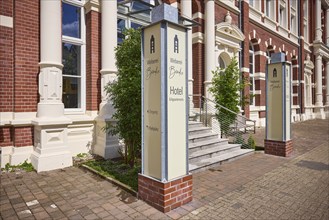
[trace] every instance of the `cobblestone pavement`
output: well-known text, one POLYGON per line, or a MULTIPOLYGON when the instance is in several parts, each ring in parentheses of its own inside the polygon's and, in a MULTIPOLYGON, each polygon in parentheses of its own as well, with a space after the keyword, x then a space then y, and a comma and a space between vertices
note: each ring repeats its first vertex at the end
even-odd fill
POLYGON ((323 144, 310 152, 301 156, 254 180, 228 193, 221 197, 215 199, 206 205, 195 210, 182 218, 185 219, 329 219, 329 157, 328 144, 323 144))
MULTIPOLYGON (((182 218, 187 219, 324 219, 329 219, 329 151, 328 120, 314 120, 301 123, 293 124, 293 134, 295 150, 293 156, 289 158, 276 157, 259 152, 240 159, 193 175, 194 187, 193 194, 194 200, 190 203, 172 211, 165 215, 110 183, 90 173, 75 167, 37 174, 33 173, 4 173, 0 175, 1 181, 0 196, 0 219, 172 219, 182 218)), ((256 141, 261 140, 264 134, 259 129, 255 137, 256 141)))

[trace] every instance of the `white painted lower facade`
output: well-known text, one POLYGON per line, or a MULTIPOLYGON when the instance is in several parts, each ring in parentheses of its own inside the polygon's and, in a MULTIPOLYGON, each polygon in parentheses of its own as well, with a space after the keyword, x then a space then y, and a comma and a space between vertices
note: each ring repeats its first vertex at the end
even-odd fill
MULTIPOLYGON (((61 126, 54 124, 49 124, 43 129, 39 128, 40 132, 35 131, 34 136, 34 146, 26 146, 22 147, 10 146, 1 147, 0 160, 1 168, 4 168, 7 163, 11 165, 17 165, 26 161, 31 162, 38 171, 46 171, 65 167, 72 166, 72 157, 73 157, 80 153, 93 153, 101 156, 107 159, 110 158, 114 158, 119 156, 118 151, 120 146, 117 137, 114 137, 104 131, 105 123, 101 125, 96 123, 95 117, 96 119, 97 112, 88 112, 88 114, 82 115, 66 115, 72 122, 66 126, 61 126), (104 146, 96 146, 96 140, 97 136, 104 136, 104 146), (41 149, 39 146, 41 142, 45 147, 41 149)), ((30 113, 24 113, 25 118, 24 121, 19 117, 23 115, 19 113, 13 113, 1 114, 2 118, 2 122, 6 121, 6 126, 32 126, 32 121, 36 120, 36 112, 32 112, 30 113), (11 116, 19 116, 15 118, 11 116), (6 118, 3 117, 6 114, 6 118)), ((38 129, 38 125, 34 125, 36 131, 38 129)))

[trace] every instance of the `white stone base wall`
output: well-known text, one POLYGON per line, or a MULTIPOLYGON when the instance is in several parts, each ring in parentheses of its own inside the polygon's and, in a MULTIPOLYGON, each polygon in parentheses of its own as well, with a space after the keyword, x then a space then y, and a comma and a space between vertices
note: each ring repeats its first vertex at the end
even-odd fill
POLYGON ((96 124, 95 133, 95 139, 96 141, 94 146, 93 147, 92 152, 106 159, 110 159, 120 157, 119 151, 122 144, 121 145, 117 137, 113 136, 104 130, 104 128, 106 124, 104 120, 97 120, 96 124))
POLYGON ((4 168, 7 163, 8 163, 11 165, 17 165, 24 162, 26 159, 28 163, 29 161, 30 163, 30 157, 33 151, 33 146, 17 147, 9 146, 7 147, 2 147, 1 150, 0 162, 1 168, 4 168))
MULTIPOLYGON (((2 167, 3 169, 8 162, 11 165, 17 165, 25 161, 32 162, 36 169, 37 167, 43 171, 49 170, 53 167, 59 166, 60 167, 64 167, 71 166, 72 157, 80 153, 91 153, 94 140, 94 121, 92 120, 87 122, 85 121, 75 121, 67 127, 67 148, 61 148, 59 143, 59 145, 55 147, 54 145, 46 150, 50 152, 43 155, 41 155, 34 151, 34 146, 30 146, 18 147, 11 146, 1 147, 0 162, 1 169, 2 167)), ((60 142, 62 137, 61 133, 52 137, 53 133, 49 137, 48 136, 49 140, 54 139, 54 143, 60 142)), ((42 149, 43 153, 45 149, 42 149)))
POLYGON ((94 126, 93 122, 89 122, 91 123, 74 123, 68 126, 68 141, 69 151, 71 152, 72 156, 75 156, 80 153, 91 153, 92 147, 94 140, 93 136, 94 132, 94 126))

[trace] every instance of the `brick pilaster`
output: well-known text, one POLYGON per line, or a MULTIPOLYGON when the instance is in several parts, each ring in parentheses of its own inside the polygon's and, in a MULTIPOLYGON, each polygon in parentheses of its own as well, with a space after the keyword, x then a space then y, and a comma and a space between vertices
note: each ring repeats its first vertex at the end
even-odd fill
MULTIPOLYGON (((300 50, 298 55, 299 59, 299 61, 297 61, 298 64, 301 69, 301 73, 299 79, 299 93, 298 91, 299 101, 300 112, 301 114, 305 113, 305 100, 304 102, 305 97, 304 84, 305 84, 304 79, 304 61, 306 56, 304 48, 304 37, 305 39, 304 32, 304 21, 303 19, 299 19, 300 23, 299 24, 300 36, 304 36, 299 40, 300 45, 299 46, 299 50, 300 50)), ((304 16, 304 10, 300 10, 299 13, 300 18, 303 18, 304 16)), ((303 6, 303 1, 300 1, 299 3, 302 8, 303 6)))
MULTIPOLYGON (((241 30, 247 38, 242 42, 242 49, 241 53, 242 57, 242 62, 241 67, 244 68, 249 68, 249 41, 248 36, 250 31, 249 22, 249 4, 245 1, 241 1, 241 8, 242 6, 241 13, 242 18, 241 21, 241 30)), ((246 117, 250 117, 250 108, 248 104, 247 104, 245 105, 244 106, 244 112, 246 117)), ((249 83, 249 72, 243 71, 241 71, 242 73, 243 80, 245 80, 249 83)), ((244 96, 249 96, 250 92, 250 87, 246 85, 243 92, 244 96)))
POLYGON ((91 11, 86 14, 86 31, 87 29, 86 37, 86 68, 86 110, 93 111, 97 111, 101 100, 101 93, 100 89, 101 87, 100 83, 101 78, 100 74, 101 64, 101 15, 99 12, 91 11))

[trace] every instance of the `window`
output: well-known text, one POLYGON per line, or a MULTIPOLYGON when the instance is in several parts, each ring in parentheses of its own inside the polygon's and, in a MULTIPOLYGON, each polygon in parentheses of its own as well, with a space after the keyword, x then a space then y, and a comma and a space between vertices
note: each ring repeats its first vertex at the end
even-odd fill
POLYGON ((311 76, 306 74, 304 75, 305 81, 305 106, 311 106, 312 104, 312 89, 311 76))
POLYGON ((249 69, 250 87, 250 100, 249 105, 254 106, 255 104, 255 96, 254 98, 255 90, 255 86, 254 69, 255 63, 254 54, 254 50, 252 45, 250 41, 249 52, 249 69))
POLYGON ((249 0, 249 6, 254 8, 255 9, 260 11, 261 9, 261 1, 257 0, 249 0))
POLYGON ((223 58, 219 56, 219 65, 220 69, 225 69, 226 67, 226 65, 223 59, 221 59, 223 58))
POLYGON ((307 26, 308 22, 308 0, 304 0, 303 6, 304 14, 304 19, 303 17, 304 24, 303 22, 304 28, 304 41, 307 42, 309 41, 308 24, 307 26))
POLYGON ((290 30, 292 33, 297 34, 297 28, 296 21, 297 23, 296 18, 297 12, 297 1, 295 0, 290 0, 290 10, 291 8, 290 13, 290 30))
POLYGON ((78 0, 73 0, 67 1, 63 0, 62 9, 62 64, 64 65, 63 70, 63 93, 62 98, 64 105, 66 111, 85 111, 85 39, 85 22, 84 13, 83 2, 78 0))
POLYGON ((285 3, 281 0, 280 2, 279 9, 279 22, 280 26, 285 27, 286 29, 287 25, 287 12, 285 3))
POLYGON ((267 17, 273 19, 271 20, 275 20, 275 1, 273 0, 265 0, 265 14, 267 17))

